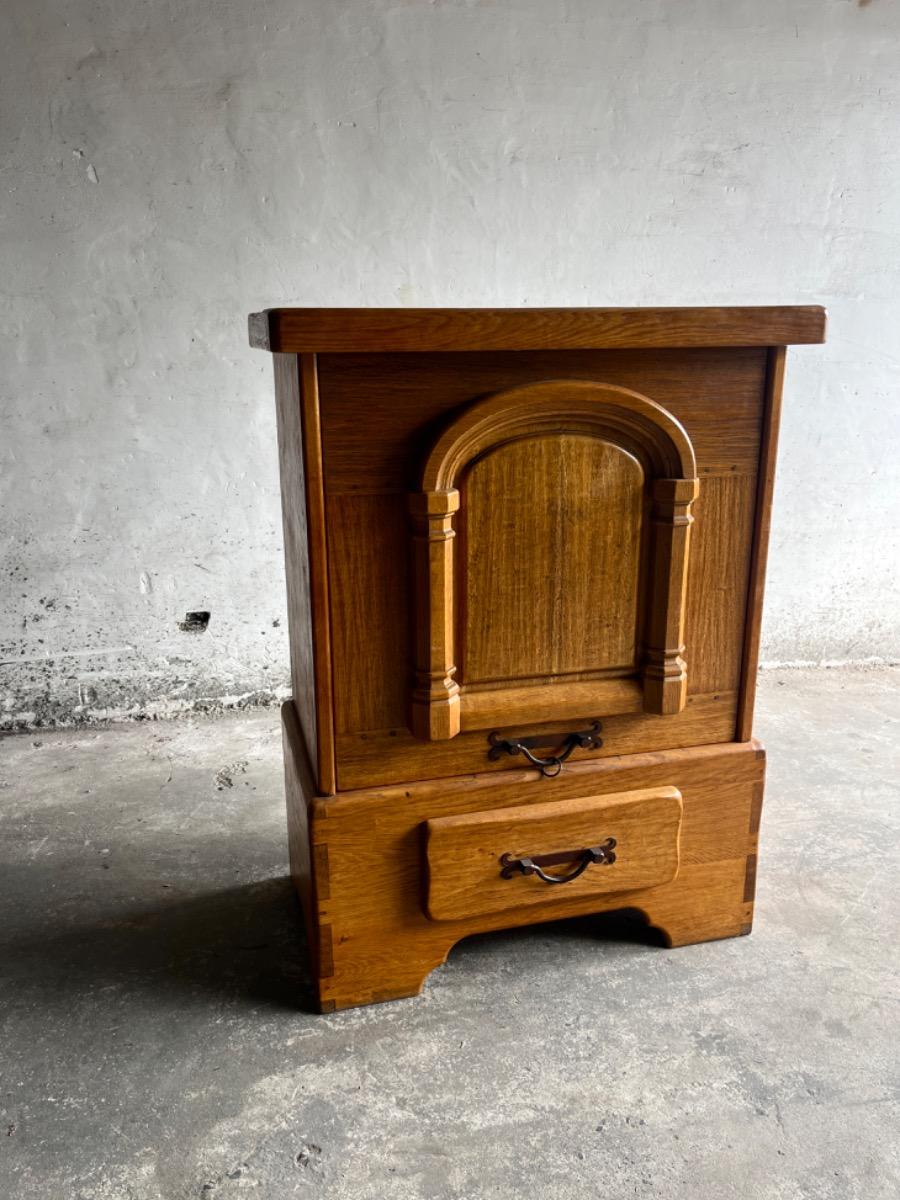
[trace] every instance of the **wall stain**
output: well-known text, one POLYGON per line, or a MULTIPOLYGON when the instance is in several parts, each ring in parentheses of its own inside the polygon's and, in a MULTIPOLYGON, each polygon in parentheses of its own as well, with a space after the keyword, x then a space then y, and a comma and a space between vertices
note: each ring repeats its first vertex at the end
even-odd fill
POLYGON ((187 612, 183 621, 178 622, 178 627, 182 632, 197 633, 203 633, 208 627, 211 615, 210 611, 195 611, 193 612, 187 612))

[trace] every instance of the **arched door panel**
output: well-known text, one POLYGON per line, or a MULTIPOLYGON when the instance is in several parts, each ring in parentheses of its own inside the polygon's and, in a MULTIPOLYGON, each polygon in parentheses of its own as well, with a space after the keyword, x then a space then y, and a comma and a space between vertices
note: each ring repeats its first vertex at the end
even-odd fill
POLYGON ((634 711, 677 713, 685 701, 686 667, 681 641, 691 503, 698 490, 693 452, 684 430, 668 412, 647 398, 625 389, 574 380, 535 384, 501 393, 472 405, 437 441, 423 468, 421 491, 411 497, 416 585, 416 641, 411 723, 416 736, 433 740, 450 738, 460 731, 634 711))
POLYGON ((504 443, 472 464, 461 480, 457 548, 460 644, 457 678, 467 689, 497 681, 542 682, 550 678, 606 670, 622 674, 636 671, 640 635, 637 628, 644 507, 644 475, 639 461, 618 446, 584 435, 550 434, 504 443), (605 516, 615 511, 615 523, 605 516))

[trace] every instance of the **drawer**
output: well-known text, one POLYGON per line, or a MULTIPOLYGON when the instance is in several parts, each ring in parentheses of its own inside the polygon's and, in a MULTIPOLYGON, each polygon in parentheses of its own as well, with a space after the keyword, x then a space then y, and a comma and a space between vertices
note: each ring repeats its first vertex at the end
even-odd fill
POLYGON ((554 906, 575 899, 641 890, 672 882, 678 874, 683 801, 678 788, 661 787, 481 811, 432 819, 424 823, 424 841, 427 872, 426 913, 433 921, 456 920, 513 909, 530 908, 552 910, 554 906))

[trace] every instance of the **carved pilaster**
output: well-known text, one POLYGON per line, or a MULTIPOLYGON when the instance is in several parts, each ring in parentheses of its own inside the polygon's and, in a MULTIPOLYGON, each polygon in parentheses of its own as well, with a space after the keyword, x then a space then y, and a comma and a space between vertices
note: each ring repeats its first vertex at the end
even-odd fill
POLYGON ((411 703, 411 729, 416 736, 428 740, 444 740, 454 737, 460 730, 460 688, 454 677, 456 668, 453 658, 454 627, 453 542, 455 535, 452 518, 459 508, 459 494, 456 489, 411 495, 409 503, 413 525, 413 546, 415 599, 414 610, 415 616, 414 681, 411 703))
POLYGON ((644 704, 645 711, 663 715, 673 714, 682 710, 686 702, 687 672, 684 657, 684 618, 692 503, 699 493, 698 479, 656 479, 652 489, 652 564, 645 633, 645 656, 643 672, 644 704))

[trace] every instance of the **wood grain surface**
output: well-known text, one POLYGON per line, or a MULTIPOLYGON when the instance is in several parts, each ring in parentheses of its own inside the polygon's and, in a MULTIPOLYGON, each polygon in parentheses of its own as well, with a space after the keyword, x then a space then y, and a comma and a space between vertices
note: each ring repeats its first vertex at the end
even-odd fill
POLYGON ((274 358, 274 372, 282 509, 292 694, 314 775, 318 778, 318 726, 312 597, 311 593, 309 527, 307 500, 300 373, 296 356, 278 353, 274 358))
MULTIPOLYGON (((670 946, 748 933, 754 905, 747 888, 749 856, 755 855, 765 756, 756 742, 617 757, 597 764, 575 763, 554 781, 524 770, 340 793, 327 799, 303 790, 304 772, 295 766, 288 769, 288 808, 302 811, 295 828, 308 819, 312 848, 307 869, 302 847, 291 848, 299 878, 310 868, 313 875, 304 892, 314 907, 312 922, 326 951, 320 955, 316 979, 323 1011, 417 994, 430 971, 442 962, 455 942, 475 932, 625 907, 642 911, 650 922, 663 930, 670 946), (683 803, 678 875, 671 883, 612 895, 568 895, 564 884, 551 888, 544 905, 445 921, 430 921, 423 906, 427 875, 422 846, 423 823, 445 817, 655 788, 677 788, 683 803)), ((286 723, 286 742, 293 756, 305 754, 295 723, 286 723)))
POLYGON ((251 317, 251 341, 274 352, 294 699, 283 711, 291 869, 304 909, 316 985, 323 1011, 414 994, 459 939, 490 929, 628 907, 659 928, 670 946, 746 933, 752 921, 765 758, 750 734, 786 344, 824 340, 824 310, 814 307, 724 309, 412 310, 273 309, 251 317), (539 732, 548 746, 600 718, 603 744, 577 748, 553 780, 511 755, 489 758, 493 729, 512 740, 539 732), (531 874, 502 877, 500 858, 551 854, 558 874, 569 874, 585 846, 618 840, 616 864, 591 863, 577 878, 550 884, 531 874))
POLYGON ((759 462, 760 416, 768 364, 767 350, 758 348, 726 349, 430 354, 385 354, 319 355, 317 359, 322 412, 323 456, 327 472, 326 493, 351 492, 361 494, 415 490, 420 484, 424 459, 439 434, 474 401, 513 388, 561 378, 625 388, 647 395, 672 414, 689 434, 696 456, 698 474, 756 473, 759 462))
POLYGON ((580 674, 579 696, 588 672, 603 676, 582 715, 606 716, 606 684, 630 673, 641 679, 645 712, 672 715, 685 707, 687 672, 683 639, 691 509, 698 490, 695 455, 688 434, 667 409, 633 390, 577 379, 555 379, 501 391, 464 408, 428 450, 421 473, 421 490, 412 494, 414 569, 415 685, 412 693, 411 729, 418 738, 435 741, 457 737, 462 727, 475 728, 475 715, 468 703, 468 685, 493 684, 491 709, 500 711, 499 726, 555 720, 554 699, 570 711, 569 675, 580 674), (544 684, 555 681, 554 693, 542 687, 540 707, 528 709, 523 684, 544 684), (515 713, 502 714, 502 687, 516 684, 515 713))
MULTIPOLYGON (((426 757, 410 732, 410 682, 413 670, 412 617, 423 605, 414 598, 408 496, 439 433, 474 401, 507 382, 517 388, 547 377, 568 376, 635 390, 641 385, 690 432, 702 487, 694 504, 683 634, 688 664, 687 701, 694 711, 674 730, 650 728, 638 744, 629 725, 623 742, 613 741, 612 754, 664 744, 682 745, 734 737, 735 696, 739 683, 767 359, 765 350, 734 350, 493 354, 324 356, 318 360, 332 614, 331 631, 334 668, 334 712, 340 788, 483 769, 482 739, 448 754, 436 748, 426 757)), ((635 711, 635 692, 628 679, 603 678, 603 671, 531 675, 528 681, 472 682, 461 707, 459 740, 476 728, 546 722, 551 711, 565 717, 594 716, 593 704, 616 718, 635 711)), ((462 627, 457 679, 465 678, 467 634, 485 651, 495 625, 508 647, 515 633, 503 609, 492 611, 490 620, 474 615, 472 630, 462 627)), ((601 537, 577 556, 588 574, 599 573, 592 556, 602 559, 601 537)), ((457 599, 457 625, 471 620, 465 585, 457 599)), ((586 637, 597 638, 593 625, 603 622, 603 604, 594 604, 586 637)), ((491 569, 485 564, 479 587, 491 589, 491 569)), ((460 513, 458 543, 467 537, 464 511, 460 513)), ((503 518, 485 505, 488 525, 503 518)), ((579 532, 567 534, 578 546, 579 532)))
POLYGON ((288 353, 566 349, 683 347, 702 346, 760 346, 823 342, 826 312, 818 306, 760 306, 756 307, 610 308, 399 309, 275 308, 249 315, 249 341, 255 348, 288 353))
POLYGON ((754 534, 749 562, 748 601, 743 643, 743 670, 737 718, 736 738, 742 741, 749 740, 752 735, 752 724, 758 672, 761 624, 772 507, 786 355, 785 347, 774 347, 769 351, 768 365, 761 425, 760 457, 754 518, 754 534))
POLYGON ((548 906, 563 888, 568 899, 645 889, 671 882, 678 873, 682 798, 676 787, 662 787, 494 809, 430 819, 424 825, 424 848, 426 875, 426 912, 432 920, 460 920, 488 913, 548 906), (562 853, 571 855, 567 864, 547 868, 551 877, 569 873, 585 849, 601 845, 611 838, 615 843, 613 862, 593 864, 569 882, 549 884, 534 874, 502 874, 503 855, 516 858, 562 853))
POLYGON ((459 679, 465 685, 501 680, 533 681, 544 677, 607 669, 626 674, 635 669, 640 632, 637 627, 644 509, 644 475, 637 460, 621 448, 591 437, 550 435, 505 443, 477 460, 467 474, 462 489, 459 549, 461 584, 459 679))

